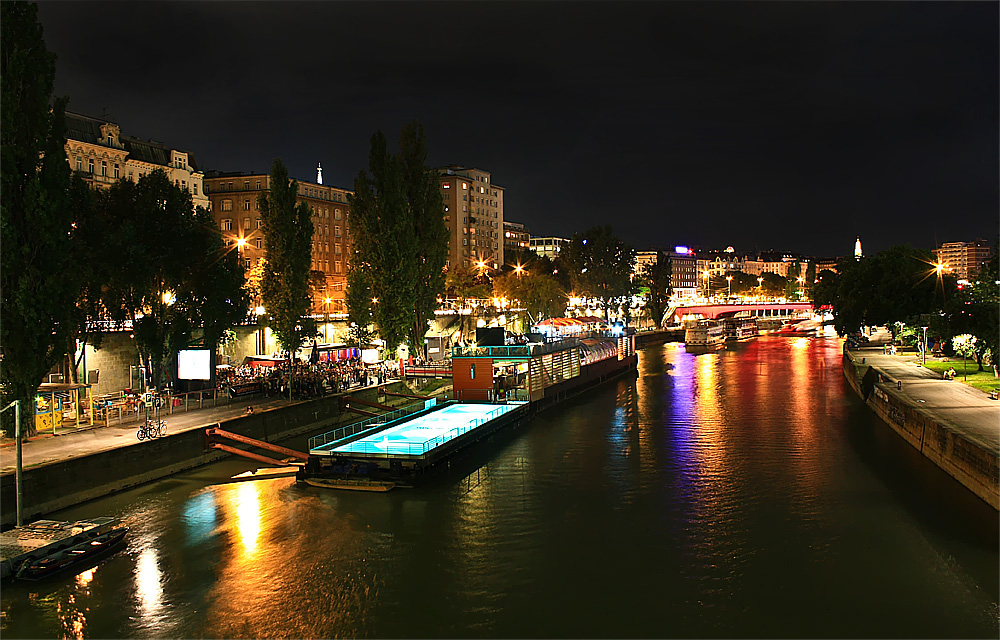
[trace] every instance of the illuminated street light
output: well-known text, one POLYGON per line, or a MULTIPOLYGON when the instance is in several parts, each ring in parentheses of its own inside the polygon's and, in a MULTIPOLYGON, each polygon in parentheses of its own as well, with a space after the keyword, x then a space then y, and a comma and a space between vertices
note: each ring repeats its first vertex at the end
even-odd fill
POLYGON ((373 297, 372 299, 372 303, 378 303, 378 299, 377 297, 373 297))
POLYGON ((171 291, 166 291, 162 293, 161 298, 162 302, 168 306, 173 304, 176 300, 176 295, 171 291))
POLYGON ((731 297, 731 282, 733 278, 734 277, 730 275, 726 277, 726 278, 728 286, 728 296, 731 297))

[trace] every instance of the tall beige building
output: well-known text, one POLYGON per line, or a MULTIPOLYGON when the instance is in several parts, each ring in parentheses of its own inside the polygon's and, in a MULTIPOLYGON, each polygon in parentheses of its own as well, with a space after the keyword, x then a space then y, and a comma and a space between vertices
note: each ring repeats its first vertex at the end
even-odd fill
POLYGON ((491 174, 482 170, 455 165, 438 168, 440 188, 445 207, 444 219, 449 231, 449 256, 445 266, 450 269, 461 267, 486 267, 497 270, 504 263, 504 217, 503 210, 504 188, 492 183, 491 174))
POLYGON ((967 279, 974 278, 979 272, 983 264, 990 258, 991 252, 990 245, 984 240, 980 239, 972 242, 954 242, 942 244, 934 253, 939 263, 944 265, 946 269, 960 279, 967 279))
MULTIPOLYGON (((298 181, 298 202, 305 202, 311 209, 314 230, 311 253, 311 270, 324 273, 327 288, 316 293, 313 300, 313 313, 346 314, 345 300, 347 264, 350 248, 348 191, 327 185, 298 181)), ((258 263, 265 255, 265 242, 260 215, 258 196, 269 191, 269 174, 255 174, 211 172, 203 181, 213 216, 228 244, 238 247, 243 265, 249 269, 258 263)))

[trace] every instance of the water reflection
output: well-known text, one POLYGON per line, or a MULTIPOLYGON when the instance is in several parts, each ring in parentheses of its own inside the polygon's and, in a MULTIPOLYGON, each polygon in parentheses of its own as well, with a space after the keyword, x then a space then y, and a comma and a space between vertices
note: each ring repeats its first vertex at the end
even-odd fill
POLYGON ((163 576, 159 565, 157 548, 149 543, 141 552, 137 559, 134 573, 135 579, 135 593, 138 601, 140 618, 149 626, 156 626, 163 613, 163 588, 162 584, 163 576))
POLYGON ((240 482, 228 487, 230 505, 236 512, 236 527, 238 531, 243 553, 241 558, 243 562, 250 562, 256 553, 261 529, 260 482, 240 482))

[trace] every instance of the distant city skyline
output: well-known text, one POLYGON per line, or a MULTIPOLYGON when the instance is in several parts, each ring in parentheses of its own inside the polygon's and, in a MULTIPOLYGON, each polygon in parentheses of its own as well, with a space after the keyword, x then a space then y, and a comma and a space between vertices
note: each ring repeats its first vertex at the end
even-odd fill
POLYGON ((930 249, 947 242, 995 239, 998 227, 998 3, 390 3, 93 3, 43 2, 38 6, 47 47, 58 55, 55 94, 70 96, 70 109, 99 118, 105 114, 131 136, 154 139, 193 154, 205 170, 263 172, 280 156, 296 178, 312 182, 322 162, 325 184, 346 189, 367 164, 368 138, 380 128, 393 144, 403 123, 416 119, 426 126, 431 166, 458 164, 487 171, 505 191, 505 216, 540 236, 569 236, 592 225, 612 223, 617 234, 639 249, 678 244, 745 251, 773 249, 817 256, 849 255, 859 234, 867 255, 902 242, 930 249))

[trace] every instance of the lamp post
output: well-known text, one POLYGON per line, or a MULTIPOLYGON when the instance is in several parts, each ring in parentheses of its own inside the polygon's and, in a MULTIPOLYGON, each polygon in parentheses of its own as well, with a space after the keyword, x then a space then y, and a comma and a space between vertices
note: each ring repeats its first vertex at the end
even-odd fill
POLYGON ((728 287, 728 297, 732 297, 731 290, 731 282, 734 276, 730 275, 729 274, 726 278, 728 287))
POLYGON ((707 270, 703 272, 703 276, 706 282, 706 299, 710 299, 710 274, 707 270))
POLYGON ((238 259, 241 267, 245 268, 243 261, 242 254, 243 248, 246 246, 247 242, 246 238, 240 236, 237 240, 238 259))
POLYGON ((762 277, 758 277, 757 279, 758 283, 758 294, 761 299, 763 299, 762 284, 763 279, 762 277))

